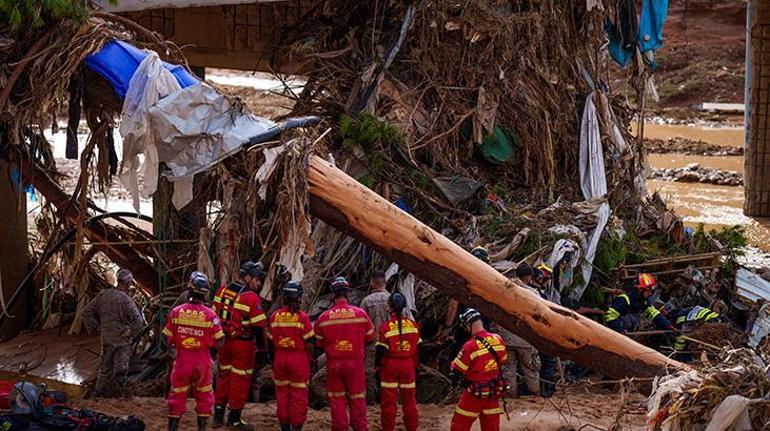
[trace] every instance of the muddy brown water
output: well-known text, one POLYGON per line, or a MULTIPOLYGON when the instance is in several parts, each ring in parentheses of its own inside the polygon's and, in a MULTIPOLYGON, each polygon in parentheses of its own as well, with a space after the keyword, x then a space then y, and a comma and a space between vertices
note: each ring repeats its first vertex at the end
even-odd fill
MULTIPOLYGON (((696 125, 676 125, 654 124, 645 124, 644 129, 644 137, 651 139, 665 139, 678 137, 693 140, 698 140, 717 145, 736 147, 744 146, 744 131, 743 127, 711 127, 696 125)), ((636 133, 636 125, 632 123, 632 133, 636 133)))
POLYGON ((686 166, 692 163, 697 163, 705 167, 726 171, 735 171, 742 174, 744 167, 744 160, 743 156, 709 156, 687 155, 672 153, 667 154, 648 154, 648 159, 651 167, 663 169, 678 168, 686 166))
MULTIPOLYGON (((738 224, 746 227, 749 243, 770 253, 770 220, 750 218, 743 215, 744 190, 742 186, 735 187, 693 183, 679 183, 657 180, 648 180, 648 189, 650 193, 657 191, 684 220, 685 224, 694 227, 703 222, 708 229, 738 224)), ((645 125, 645 136, 665 139, 677 136, 724 146, 743 146, 743 130, 739 128, 713 128, 697 126, 671 125, 645 125)), ((743 172, 743 156, 701 156, 670 153, 672 154, 649 154, 648 159, 652 168, 672 168, 683 167, 694 162, 703 166, 723 170, 743 172)))

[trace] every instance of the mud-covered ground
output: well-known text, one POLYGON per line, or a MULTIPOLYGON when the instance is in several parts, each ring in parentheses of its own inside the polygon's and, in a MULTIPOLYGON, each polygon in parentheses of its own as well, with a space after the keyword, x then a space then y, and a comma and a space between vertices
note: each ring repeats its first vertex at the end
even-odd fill
MULTIPOLYGON (((523 398, 509 402, 510 420, 503 418, 501 429, 506 431, 519 430, 547 431, 554 430, 607 429, 614 423, 621 405, 621 395, 612 393, 596 393, 596 387, 591 391, 574 388, 569 391, 569 396, 556 396, 547 400, 539 398, 523 398)), ((165 400, 158 398, 135 398, 133 399, 85 400, 79 402, 80 406, 100 411, 111 415, 122 416, 132 414, 144 420, 149 431, 164 430, 166 426, 166 411, 165 400)), ((453 405, 420 405, 421 422, 420 430, 447 430, 452 416, 453 405)), ((247 421, 255 426, 256 430, 277 430, 278 426, 275 416, 275 403, 247 405, 244 415, 247 421)), ((619 423, 623 430, 644 430, 643 399, 640 395, 630 395, 624 410, 631 412, 622 417, 619 423)), ((318 431, 330 429, 329 409, 315 411, 310 409, 308 421, 304 429, 318 431)), ((374 431, 381 429, 379 425, 379 407, 369 407, 369 428, 374 431)), ((194 414, 189 412, 184 416, 181 429, 195 429, 194 414)), ((193 406, 191 399, 187 406, 192 412, 193 406)))

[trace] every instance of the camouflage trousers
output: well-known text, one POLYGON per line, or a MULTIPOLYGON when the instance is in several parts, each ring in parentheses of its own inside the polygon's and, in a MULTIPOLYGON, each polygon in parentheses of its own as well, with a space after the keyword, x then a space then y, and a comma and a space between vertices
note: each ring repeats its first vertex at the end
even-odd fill
POLYGON ((123 396, 126 386, 126 381, 131 353, 131 345, 117 345, 103 344, 100 359, 100 367, 96 383, 95 391, 97 396, 102 397, 123 396))

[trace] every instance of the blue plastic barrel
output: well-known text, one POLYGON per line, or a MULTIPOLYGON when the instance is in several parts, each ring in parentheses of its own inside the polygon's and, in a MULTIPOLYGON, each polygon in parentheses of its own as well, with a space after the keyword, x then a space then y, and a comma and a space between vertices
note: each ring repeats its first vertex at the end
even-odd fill
MULTIPOLYGON (((114 40, 104 45, 101 50, 91 55, 86 58, 86 65, 108 81, 113 87, 119 97, 123 99, 127 93, 130 81, 138 66, 150 54, 124 41, 114 40)), ((172 73, 182 88, 188 87, 200 83, 199 79, 193 75, 183 66, 163 62, 163 66, 172 73)))

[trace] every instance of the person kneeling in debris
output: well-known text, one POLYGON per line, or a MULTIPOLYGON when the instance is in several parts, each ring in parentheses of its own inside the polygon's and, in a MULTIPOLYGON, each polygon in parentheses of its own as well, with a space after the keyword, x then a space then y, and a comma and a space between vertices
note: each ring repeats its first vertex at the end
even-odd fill
POLYGON ((404 423, 406 431, 417 431, 419 423, 419 417, 416 398, 416 372, 419 365, 418 346, 420 339, 419 325, 413 320, 403 316, 403 312, 407 305, 406 297, 397 291, 390 295, 388 302, 392 317, 380 326, 375 362, 375 366, 380 377, 381 391, 381 423, 383 431, 395 431, 398 398, 401 394, 404 423))
POLYGON ((209 279, 202 273, 196 272, 190 281, 188 303, 177 306, 169 314, 163 332, 168 344, 176 353, 170 377, 171 388, 167 401, 169 411, 168 430, 175 431, 179 429, 181 417, 185 412, 188 392, 192 391, 196 400, 197 426, 198 431, 205 431, 214 405, 214 397, 212 385, 213 377, 213 362, 209 349, 222 347, 224 340, 224 336, 219 319, 215 312, 204 304, 210 293, 209 279))
POLYGON ((86 330, 91 333, 98 327, 100 328, 101 348, 101 362, 95 390, 97 396, 110 396, 117 390, 120 396, 124 393, 131 352, 131 341, 134 335, 139 332, 144 325, 144 319, 132 298, 128 295, 127 291, 133 280, 133 274, 127 269, 120 269, 117 274, 117 287, 104 289, 87 305, 83 312, 83 319, 86 330))
POLYGON ((254 428, 241 418, 242 410, 246 404, 254 370, 256 349, 265 349, 264 327, 266 320, 258 293, 267 274, 263 263, 248 261, 241 265, 238 280, 220 288, 214 296, 214 308, 221 320, 226 339, 218 354, 219 364, 215 397, 214 428, 223 426, 226 403, 230 410, 227 420, 227 427, 238 430, 250 430, 254 428))
POLYGON ((308 404, 308 385, 310 378, 310 366, 313 355, 313 345, 315 341, 315 334, 309 316, 300 309, 303 288, 299 282, 287 282, 281 290, 285 306, 272 313, 267 326, 267 336, 273 361, 273 374, 277 403, 277 416, 281 431, 301 430, 307 418, 308 404))
POLYGON ((481 323, 481 315, 476 309, 468 308, 459 316, 460 322, 471 334, 471 339, 464 344, 456 359, 452 362, 450 376, 454 383, 461 383, 465 388, 455 409, 451 424, 451 431, 469 431, 475 421, 479 417, 482 431, 496 431, 500 429, 500 414, 504 413, 500 406, 500 398, 504 396, 508 386, 501 374, 501 367, 507 362, 508 358, 505 346, 500 336, 486 331, 481 323))
POLYGON ((656 284, 655 278, 650 273, 640 273, 633 286, 620 295, 614 298, 610 306, 605 314, 605 323, 612 329, 618 332, 624 333, 633 328, 631 323, 628 318, 630 315, 640 313, 660 329, 669 329, 674 330, 674 328, 666 317, 657 309, 652 305, 650 299, 653 295, 656 284))
POLYGON ((692 355, 685 353, 688 343, 685 333, 691 332, 701 325, 708 322, 716 323, 722 321, 719 314, 707 308, 700 306, 693 306, 674 311, 670 316, 674 323, 675 328, 680 331, 677 335, 674 342, 674 349, 676 350, 678 359, 684 362, 690 362, 692 359, 692 355))
POLYGON ((365 345, 373 343, 377 337, 370 319, 364 310, 348 303, 350 285, 344 277, 338 277, 331 283, 334 305, 322 313, 315 323, 316 338, 318 346, 324 349, 327 357, 327 395, 331 409, 332 431, 347 431, 350 425, 355 431, 368 431, 366 407, 365 345), (350 419, 347 411, 350 407, 350 419))

